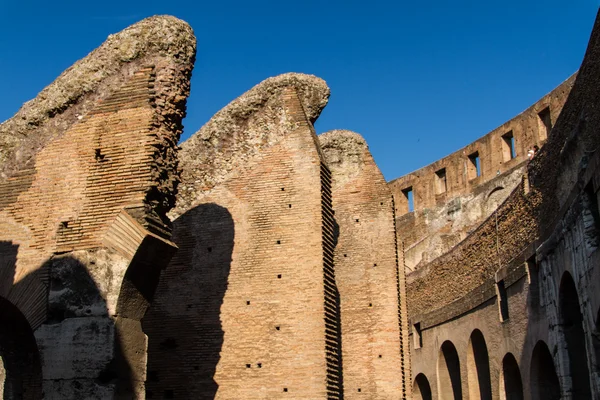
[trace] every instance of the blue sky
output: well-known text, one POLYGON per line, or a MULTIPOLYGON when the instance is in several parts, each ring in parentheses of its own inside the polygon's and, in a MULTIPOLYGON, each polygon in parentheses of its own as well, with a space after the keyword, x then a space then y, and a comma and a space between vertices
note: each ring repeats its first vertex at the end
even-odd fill
POLYGON ((582 60, 600 0, 557 1, 506 0, 501 2, 432 0, 428 2, 335 0, 275 1, 119 1, 108 0, 100 2, 0 0, 0 121, 10 118, 24 102, 34 97, 64 70, 98 46, 110 35, 150 15, 170 14, 186 20, 193 28, 198 39, 198 52, 185 124, 184 138, 196 132, 216 111, 265 78, 287 72, 301 72, 314 74, 326 80, 332 91, 331 101, 316 124, 317 133, 338 128, 353 130, 363 135, 386 178, 390 180, 426 165, 464 146, 521 112, 576 71, 582 60))

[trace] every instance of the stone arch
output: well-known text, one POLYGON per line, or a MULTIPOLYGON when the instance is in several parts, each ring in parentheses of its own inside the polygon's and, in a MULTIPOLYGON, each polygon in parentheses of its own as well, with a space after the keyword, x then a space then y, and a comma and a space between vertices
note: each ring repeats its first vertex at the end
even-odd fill
POLYGON ((540 339, 535 346, 532 355, 530 370, 530 388, 532 400, 559 400, 561 397, 560 385, 556 371, 553 358, 545 342, 540 339))
POLYGON ((585 335, 583 328, 583 320, 577 291, 575 283, 570 273, 566 272, 562 276, 559 292, 559 323, 565 342, 568 355, 569 374, 572 384, 572 394, 574 398, 591 398, 588 362, 585 335))
POLYGON ((520 370, 517 361, 512 353, 507 353, 502 360, 502 367, 500 377, 500 400, 523 400, 523 385, 520 370))
POLYGON ((24 315, 16 306, 4 298, 0 297, 0 356, 2 363, 4 378, 2 383, 4 399, 29 399, 33 400, 42 398, 42 376, 40 356, 32 328, 24 315))
POLYGON ((431 388, 429 382, 427 378, 423 373, 419 373, 416 377, 414 382, 413 389, 413 400, 432 400, 432 395, 431 388))
POLYGON ((476 329, 472 332, 467 353, 467 376, 469 391, 469 398, 485 400, 491 400, 492 396, 490 373, 489 358, 487 347, 484 336, 480 330, 476 329))
POLYGON ((438 354, 437 369, 437 374, 438 392, 440 400, 457 400, 462 399, 461 374, 460 369, 460 363, 458 353, 452 342, 447 340, 442 345, 438 354))

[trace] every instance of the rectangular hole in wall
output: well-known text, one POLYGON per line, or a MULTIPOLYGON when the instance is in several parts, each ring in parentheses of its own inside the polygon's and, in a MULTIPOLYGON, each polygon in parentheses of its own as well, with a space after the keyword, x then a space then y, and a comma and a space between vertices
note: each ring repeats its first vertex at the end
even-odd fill
POLYGON ((512 159, 516 158, 516 154, 515 139, 512 130, 502 136, 502 145, 503 161, 509 161, 512 159))
POLYGON ((551 108, 547 107, 538 113, 539 121, 539 132, 538 136, 540 141, 547 139, 549 135, 552 128, 552 125, 550 109, 551 108))
POLYGON ((436 193, 438 194, 445 193, 447 190, 447 181, 446 170, 447 169, 443 168, 435 172, 436 176, 436 193))
POLYGON ((409 187, 402 190, 403 195, 405 196, 406 202, 408 206, 408 212, 413 212, 414 210, 414 196, 412 187, 409 187))
POLYGON ((507 320, 509 318, 508 307, 508 299, 504 279, 496 283, 497 289, 497 293, 498 303, 500 315, 500 319, 502 322, 507 320))
POLYGON ((468 164, 467 169, 468 179, 470 180, 480 176, 481 174, 481 169, 479 153, 478 152, 474 152, 468 156, 468 164))
POLYGON ((587 196, 587 203, 586 205, 593 217, 594 222, 596 230, 600 233, 600 209, 598 201, 599 192, 598 194, 594 189, 593 182, 589 182, 585 188, 585 192, 587 196))
POLYGON ((417 349, 423 347, 423 343, 421 327, 420 322, 418 323, 413 324, 413 328, 414 348, 417 349))
POLYGON ((526 260, 526 266, 528 278, 529 286, 529 302, 530 306, 535 307, 539 306, 539 267, 536 261, 535 255, 526 260))

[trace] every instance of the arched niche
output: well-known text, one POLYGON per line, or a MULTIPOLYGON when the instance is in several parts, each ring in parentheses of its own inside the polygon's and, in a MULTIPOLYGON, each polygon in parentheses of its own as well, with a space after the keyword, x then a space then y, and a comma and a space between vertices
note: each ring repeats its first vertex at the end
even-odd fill
POLYGON ((473 399, 490 400, 492 399, 491 381, 490 374, 489 357, 487 347, 484 336, 480 330, 476 329, 471 333, 467 355, 467 375, 469 391, 469 398, 473 399))
POLYGON ((431 388, 429 382, 427 378, 424 374, 421 373, 416 376, 413 387, 413 400, 432 400, 432 393, 431 388))
POLYGON ((544 341, 539 341, 534 348, 532 355, 530 370, 530 388, 532 400, 560 400, 561 396, 560 385, 556 371, 553 357, 544 341))
POLYGON ((37 400, 42 398, 42 376, 40 356, 32 328, 25 317, 18 308, 9 301, 0 297, 0 357, 2 364, 2 393, 4 399, 37 400))
POLYGON ((517 362, 512 353, 507 353, 502 360, 502 367, 500 375, 500 400, 523 400, 523 385, 520 370, 517 362))
POLYGON ((458 400, 462 399, 461 377, 459 356, 455 347, 451 341, 445 341, 442 345, 439 352, 437 363, 437 372, 438 394, 440 400, 458 400))
POLYGON ((565 342, 567 348, 569 369, 572 385, 572 392, 573 398, 591 398, 588 362, 585 336, 583 328, 583 320, 577 291, 574 280, 569 272, 565 272, 562 277, 559 292, 559 322, 565 342))

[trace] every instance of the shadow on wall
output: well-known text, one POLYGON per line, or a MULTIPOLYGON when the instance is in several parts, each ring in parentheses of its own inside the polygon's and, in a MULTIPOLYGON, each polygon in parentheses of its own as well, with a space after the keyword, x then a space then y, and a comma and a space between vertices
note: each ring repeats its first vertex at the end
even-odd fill
MULTIPOLYGON (((31 282, 39 280, 39 271, 48 275, 48 291, 43 298, 48 311, 48 319, 34 331, 20 309, 6 298, 0 297, 0 354, 6 374, 3 393, 3 399, 55 399, 109 396, 116 392, 128 397, 133 391, 130 370, 121 350, 121 343, 112 318, 109 317, 106 302, 85 265, 75 258, 68 256, 56 256, 46 261, 38 271, 28 275, 5 290, 9 297, 25 298, 31 301, 25 305, 30 306, 35 293, 30 293, 30 287, 40 287, 31 282)), ((10 275, 10 281, 14 280, 18 247, 11 242, 1 241, 0 246, 1 285, 5 285, 10 275)))
POLYGON ((166 271, 162 274, 154 302, 143 320, 144 331, 148 336, 148 365, 147 398, 194 398, 213 399, 219 389, 214 377, 223 344, 224 336, 220 313, 228 283, 234 243, 234 221, 228 209, 213 203, 207 203, 193 208, 174 221, 173 239, 179 249, 166 271))
MULTIPOLYGON (((0 356, 3 363, 5 374, 3 393, 3 399, 42 399, 42 375, 40 358, 38 348, 31 328, 28 321, 18 308, 4 297, 0 297, 0 356)), ((13 283, 19 246, 10 242, 0 241, 0 264, 2 280, 0 284, 4 287, 13 283)), ((7 288, 4 292, 11 290, 7 288)))

